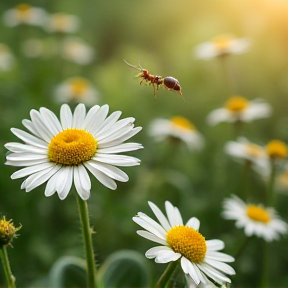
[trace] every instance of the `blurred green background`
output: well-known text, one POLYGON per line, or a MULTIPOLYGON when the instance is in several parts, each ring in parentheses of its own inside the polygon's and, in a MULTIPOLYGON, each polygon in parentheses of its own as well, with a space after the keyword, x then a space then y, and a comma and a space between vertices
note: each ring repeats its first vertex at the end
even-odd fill
MULTIPOLYGON (((179 207, 185 222, 194 215, 201 220, 200 232, 208 239, 222 239, 227 244, 224 252, 231 254, 245 237, 243 231, 235 228, 233 221, 224 221, 220 215, 223 198, 241 190, 242 166, 232 161, 223 151, 224 144, 233 138, 232 127, 225 123, 213 127, 207 126, 206 117, 210 111, 221 106, 230 95, 225 86, 225 75, 217 58, 207 61, 195 59, 194 52, 197 45, 219 34, 231 33, 238 37, 246 37, 251 40, 251 48, 247 53, 231 56, 233 92, 249 99, 263 98, 273 106, 273 116, 245 125, 244 136, 256 143, 265 144, 273 138, 288 142, 288 2, 279 0, 185 0, 147 1, 112 0, 108 1, 78 0, 34 0, 26 3, 44 8, 48 13, 64 12, 78 16, 81 22, 80 30, 73 34, 85 40, 95 51, 95 59, 91 64, 82 66, 52 58, 26 58, 20 49, 23 41, 30 37, 44 39, 58 36, 37 27, 8 27, 0 20, 0 42, 8 45, 16 59, 13 69, 7 72, 0 72, 0 123, 2 165, 0 169, 0 213, 23 227, 9 252, 11 265, 19 287, 40 287, 55 261, 61 256, 72 255, 82 257, 83 252, 76 200, 72 192, 63 202, 55 195, 46 199, 44 195, 44 185, 28 193, 19 189, 23 179, 11 181, 10 176, 17 168, 4 166, 6 150, 3 144, 19 140, 9 131, 11 127, 24 128, 21 123, 22 119, 29 119, 29 111, 44 106, 59 115, 60 105, 53 96, 56 85, 70 76, 83 76, 90 80, 100 92, 100 99, 95 104, 109 104, 111 112, 117 110, 123 111, 122 117, 136 117, 136 126, 142 126, 143 130, 131 140, 143 144, 145 149, 129 154, 141 158, 141 166, 123 169, 131 177, 128 183, 119 183, 116 191, 109 190, 92 178, 91 197, 88 202, 91 216, 91 223, 95 229, 94 242, 97 259, 100 266, 111 253, 123 249, 132 249, 142 254, 154 244, 136 235, 137 226, 131 219, 139 210, 153 216, 147 204, 148 199, 164 210, 165 199, 179 207), (171 117, 179 114, 192 121, 205 139, 205 148, 200 152, 188 152, 185 146, 171 147, 162 143, 155 143, 147 134, 148 125, 156 117, 171 117), (135 72, 124 63, 123 59, 137 66, 138 61, 153 74, 176 77, 180 82, 185 102, 175 93, 160 88, 155 101, 152 87, 140 85, 135 72)), ((233 287, 257 287, 261 270, 261 239, 254 239, 233 265, 237 274, 232 277, 233 287)), ((287 236, 269 245, 269 287, 288 287, 288 249, 287 236)), ((280 195, 277 210, 284 220, 288 220, 287 195, 280 195)), ((144 259, 151 269, 153 279, 157 279, 166 266, 144 259)), ((0 4, 1 14, 20 3, 12 0, 2 0, 0 4)), ((257 196, 265 187, 261 180, 253 174, 253 188, 257 196)), ((6 285, 1 267, 0 272, 0 287, 6 285)))

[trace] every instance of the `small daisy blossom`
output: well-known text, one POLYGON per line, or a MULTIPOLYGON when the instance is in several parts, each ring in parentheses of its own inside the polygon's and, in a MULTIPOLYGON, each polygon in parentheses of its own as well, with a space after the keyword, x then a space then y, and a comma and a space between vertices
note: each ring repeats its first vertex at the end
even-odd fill
POLYGON ((262 177, 266 179, 270 175, 271 167, 270 162, 268 157, 266 151, 265 147, 251 142, 245 137, 240 137, 235 141, 228 141, 224 148, 225 152, 237 161, 243 163, 247 162, 250 163, 252 168, 256 172, 262 177))
POLYGON ((288 225, 282 220, 280 218, 272 207, 265 207, 262 205, 247 204, 235 195, 231 195, 233 197, 224 199, 223 208, 223 212, 222 214, 225 219, 232 220, 236 220, 236 228, 244 228, 245 235, 249 237, 253 235, 264 239, 265 241, 270 242, 274 240, 278 240, 280 234, 286 234, 287 232, 288 225))
POLYGON ((145 254, 147 258, 151 259, 155 258, 155 263, 166 263, 179 260, 184 273, 190 276, 196 285, 203 284, 211 286, 212 282, 207 278, 209 278, 221 285, 227 282, 231 284, 231 280, 224 274, 233 275, 235 274, 234 268, 223 262, 233 262, 234 258, 218 251, 224 249, 224 243, 220 240, 207 240, 198 232, 200 225, 200 221, 196 218, 192 216, 184 226, 181 215, 177 207, 174 207, 168 200, 165 203, 167 218, 155 204, 151 202, 148 203, 160 224, 142 212, 138 212, 137 216, 133 217, 133 221, 145 229, 136 231, 140 236, 157 243, 162 244, 148 250, 145 254))
POLYGON ((80 25, 80 20, 77 16, 64 13, 55 13, 50 15, 45 24, 45 26, 48 32, 54 33, 58 32, 59 33, 73 33, 77 31, 80 25))
POLYGON ((0 43, 0 71, 6 71, 10 70, 13 66, 14 62, 14 57, 11 52, 7 45, 0 43))
POLYGON ((181 116, 175 116, 170 119, 157 118, 152 121, 148 132, 150 136, 154 137, 156 140, 161 141, 165 139, 170 137, 174 138, 179 139, 185 143, 189 149, 193 149, 200 150, 203 146, 204 142, 203 137, 196 129, 194 125, 187 119, 181 116))
POLYGON ((80 38, 76 37, 66 37, 61 44, 60 51, 61 57, 65 59, 66 60, 73 62, 79 65, 85 65, 89 64, 94 60, 95 52, 95 51, 92 46, 89 45, 84 41, 80 38))
POLYGON ((224 34, 215 37, 210 41, 204 42, 200 44, 196 47, 195 54, 196 58, 208 60, 209 59, 225 55, 234 54, 239 54, 243 53, 247 51, 250 45, 250 41, 248 39, 244 38, 236 38, 232 35, 228 34, 224 34))
POLYGON ((18 25, 23 24, 39 26, 43 26, 43 25, 47 18, 47 13, 44 9, 30 6, 29 4, 23 3, 18 5, 14 8, 8 10, 4 13, 3 18, 5 24, 10 27, 14 27, 18 25))
POLYGON ((239 121, 244 122, 250 122, 257 119, 270 117, 272 109, 270 105, 266 103, 261 99, 255 99, 250 101, 240 96, 234 96, 229 98, 224 107, 216 109, 210 112, 207 117, 207 121, 209 125, 215 125, 221 122, 235 122, 239 121))
POLYGON ((69 192, 73 183, 79 195, 84 201, 90 197, 91 183, 87 170, 105 186, 111 189, 117 189, 115 181, 128 182, 128 175, 115 166, 134 166, 140 164, 140 160, 132 156, 116 155, 118 153, 136 150, 143 148, 141 144, 135 143, 122 143, 141 131, 141 127, 133 128, 135 119, 131 117, 117 121, 121 115, 120 111, 113 112, 108 118, 109 105, 105 105, 101 107, 97 105, 93 106, 87 113, 84 104, 78 104, 73 114, 67 104, 62 104, 60 112, 60 122, 52 111, 42 107, 39 111, 30 110, 31 121, 26 119, 21 122, 28 129, 29 133, 17 128, 11 128, 12 133, 24 142, 24 144, 12 142, 4 146, 11 152, 6 156, 7 160, 5 164, 18 167, 25 167, 11 174, 12 179, 27 177, 20 187, 28 192, 46 182, 45 196, 50 196, 57 192, 60 199, 65 199, 69 192))
POLYGON ((86 105, 90 105, 95 104, 98 98, 98 91, 95 89, 90 81, 82 77, 73 77, 66 80, 58 85, 55 90, 55 99, 60 102, 78 103, 80 102, 85 104, 86 105))

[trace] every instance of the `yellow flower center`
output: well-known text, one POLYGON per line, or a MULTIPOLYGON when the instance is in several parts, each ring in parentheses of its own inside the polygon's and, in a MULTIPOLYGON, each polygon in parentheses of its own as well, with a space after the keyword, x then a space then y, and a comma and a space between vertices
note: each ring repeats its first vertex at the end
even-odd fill
POLYGON ((80 96, 80 97, 84 95, 87 90, 88 86, 88 82, 85 79, 81 78, 76 78, 71 81, 71 86, 73 95, 80 96))
POLYGON ((244 110, 248 107, 249 103, 246 99, 240 96, 233 96, 235 97, 231 97, 226 103, 226 107, 229 111, 234 112, 240 112, 244 110))
POLYGON ((180 128, 188 130, 196 130, 195 126, 187 119, 183 117, 179 116, 174 116, 176 117, 172 117, 170 120, 173 124, 174 125, 180 128))
POLYGON ((207 249, 205 238, 199 232, 194 229, 190 227, 184 226, 177 226, 172 228, 167 232, 166 239, 170 248, 173 249, 174 252, 179 253, 185 257, 192 262, 197 263, 201 263, 205 256, 207 249))
POLYGON ((58 31, 62 31, 66 29, 67 25, 69 25, 69 22, 66 14, 62 13, 56 13, 58 14, 54 14, 52 20, 54 28, 58 31))
POLYGON ((286 158, 287 156, 287 147, 285 143, 281 141, 277 140, 274 140, 269 142, 266 148, 266 151, 270 158, 274 158, 272 159, 279 158, 286 158))
POLYGON ((19 19, 26 19, 24 18, 28 17, 29 13, 31 10, 31 6, 25 3, 21 3, 23 4, 20 4, 16 6, 16 11, 17 9, 19 19))
POLYGON ((70 166, 75 166, 80 165, 89 160, 94 156, 97 150, 97 146, 98 142, 92 135, 92 134, 84 130, 76 129, 68 129, 59 133, 53 137, 48 147, 48 157, 50 161, 59 164, 70 166))
POLYGON ((233 40, 233 37, 230 35, 219 35, 221 36, 214 37, 212 40, 213 44, 214 44, 217 51, 220 52, 224 52, 228 49, 229 49, 231 44, 231 40, 233 40))
POLYGON ((247 216, 251 219, 255 221, 266 223, 267 223, 270 221, 270 217, 267 211, 264 209, 258 206, 254 205, 248 205, 246 210, 247 216))
POLYGON ((262 154, 263 156, 264 149, 260 147, 257 145, 251 143, 247 144, 245 148, 246 154, 250 156, 256 158, 260 158, 262 154))

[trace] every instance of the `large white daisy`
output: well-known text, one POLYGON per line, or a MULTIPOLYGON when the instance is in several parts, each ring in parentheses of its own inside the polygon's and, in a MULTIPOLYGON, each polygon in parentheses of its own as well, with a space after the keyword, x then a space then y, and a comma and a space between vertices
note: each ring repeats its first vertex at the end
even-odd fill
POLYGON ((269 104, 260 99, 256 99, 250 101, 241 96, 234 96, 229 98, 224 107, 216 109, 210 112, 207 117, 207 121, 209 125, 215 125, 221 122, 235 122, 239 121, 246 122, 250 122, 257 119, 269 117, 271 114, 272 108, 269 104))
POLYGON ((278 216, 276 211, 271 207, 265 207, 259 203, 258 205, 252 204, 247 204, 238 197, 232 194, 232 197, 224 200, 223 207, 224 207, 223 214, 223 218, 230 220, 236 220, 236 228, 244 228, 245 233, 247 237, 254 235, 263 238, 268 242, 279 239, 280 234, 286 234, 287 232, 288 225, 278 216))
POLYGON ((109 106, 105 105, 101 107, 97 105, 93 106, 87 113, 84 104, 78 104, 73 114, 67 104, 62 104, 59 121, 55 114, 46 108, 42 108, 38 111, 34 110, 30 112, 31 120, 26 119, 21 122, 28 129, 29 133, 16 128, 11 129, 12 133, 22 140, 25 144, 12 142, 4 146, 12 152, 6 156, 7 160, 6 164, 11 166, 24 167, 11 175, 12 179, 27 177, 20 187, 28 192, 47 181, 45 195, 50 196, 57 192, 60 199, 65 199, 69 192, 73 182, 78 193, 83 200, 87 200, 90 195, 91 183, 87 170, 91 172, 103 185, 111 189, 116 189, 115 180, 123 182, 128 181, 128 175, 115 166, 132 166, 140 164, 140 160, 132 156, 118 155, 116 154, 143 148, 141 144, 135 143, 122 143, 140 131, 141 127, 134 127, 135 118, 129 117, 118 121, 121 114, 119 110, 107 117, 109 106))
POLYGON ((197 285, 202 284, 211 285, 211 280, 216 282, 221 285, 232 281, 224 274, 233 275, 235 274, 234 268, 223 262, 233 262, 234 258, 218 251, 224 249, 224 243, 220 240, 206 240, 198 231, 200 226, 200 222, 197 218, 193 217, 189 219, 185 226, 183 223, 182 218, 178 208, 173 206, 168 200, 165 203, 167 218, 153 202, 147 202, 158 220, 160 224, 145 214, 140 211, 132 220, 146 230, 138 230, 137 233, 141 236, 154 242, 161 244, 161 246, 157 246, 150 249, 145 254, 147 258, 151 259, 155 258, 155 263, 166 263, 179 260, 184 273, 190 276, 197 285))

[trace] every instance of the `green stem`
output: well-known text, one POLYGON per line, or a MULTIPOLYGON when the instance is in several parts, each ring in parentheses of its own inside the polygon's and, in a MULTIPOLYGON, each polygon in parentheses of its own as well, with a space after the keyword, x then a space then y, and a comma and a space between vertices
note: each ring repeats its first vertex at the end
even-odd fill
POLYGON ((157 283, 157 288, 165 288, 174 272, 176 270, 178 263, 178 261, 171 261, 157 283))
POLYGON ((89 220, 88 207, 87 202, 81 199, 77 192, 77 198, 79 210, 80 218, 81 222, 84 245, 86 255, 87 269, 87 287, 90 288, 95 288, 97 287, 96 278, 96 267, 95 263, 93 247, 92 242, 92 230, 90 226, 89 220))
POLYGON ((269 181, 267 187, 266 203, 266 206, 272 205, 274 187, 276 174, 276 165, 274 161, 272 159, 271 161, 271 171, 269 181))
POLYGON ((242 241, 242 242, 238 247, 236 252, 233 257, 236 259, 240 256, 247 246, 250 241, 252 237, 245 237, 244 241, 242 241))
POLYGON ((9 262, 8 258, 7 247, 8 246, 4 245, 0 248, 0 256, 1 256, 4 269, 7 282, 8 285, 6 286, 9 288, 14 288, 16 287, 15 282, 15 278, 12 274, 12 273, 9 262))
POLYGON ((260 281, 261 281, 260 285, 259 287, 263 288, 267 288, 269 287, 268 282, 268 243, 265 241, 263 241, 262 246, 263 246, 262 253, 262 269, 261 274, 262 276, 260 281))

